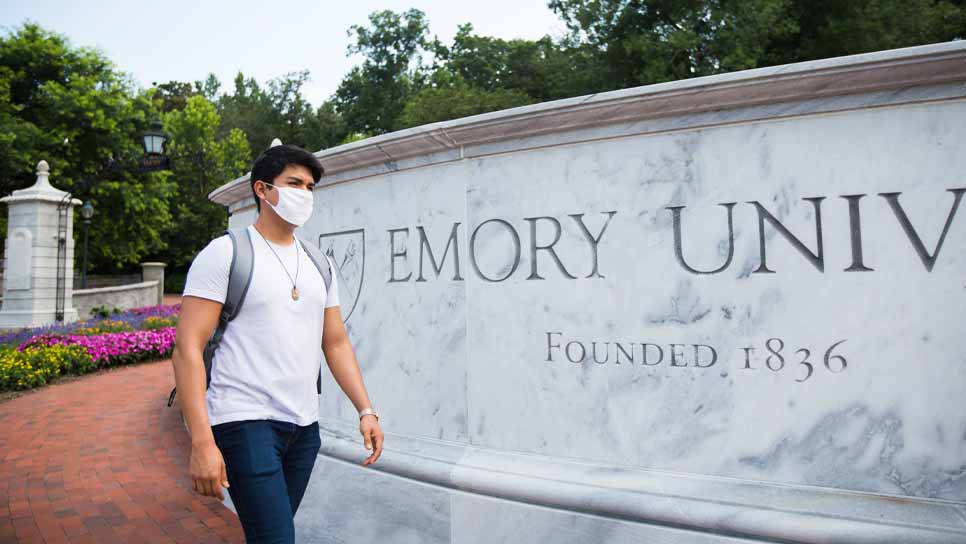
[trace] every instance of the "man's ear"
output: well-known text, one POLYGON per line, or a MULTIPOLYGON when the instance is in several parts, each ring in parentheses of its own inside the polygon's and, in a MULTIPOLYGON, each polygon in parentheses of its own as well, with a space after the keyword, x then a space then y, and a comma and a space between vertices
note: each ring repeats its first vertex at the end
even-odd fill
MULTIPOLYGON (((263 187, 262 191, 263 193, 268 190, 264 183, 266 183, 264 181, 260 180, 255 180, 255 183, 261 182, 263 183, 262 187, 263 187)), ((255 192, 257 197, 258 195, 259 197, 258 193, 257 188, 255 192)), ((262 196, 262 198, 264 198, 264 194, 260 196, 262 196)))

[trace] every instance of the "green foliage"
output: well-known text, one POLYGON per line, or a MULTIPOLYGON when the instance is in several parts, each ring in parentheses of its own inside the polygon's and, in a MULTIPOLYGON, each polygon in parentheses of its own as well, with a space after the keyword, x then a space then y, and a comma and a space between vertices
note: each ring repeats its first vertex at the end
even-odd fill
POLYGON ((156 256, 176 270, 189 264, 195 254, 226 225, 226 214, 224 206, 209 201, 208 194, 217 187, 243 174, 250 164, 250 148, 244 134, 238 129, 233 129, 223 136, 218 137, 221 119, 214 105, 204 96, 194 95, 187 98, 183 109, 170 111, 163 116, 167 139, 165 153, 172 157, 171 179, 176 182, 176 190, 169 200, 169 205, 178 219, 176 227, 168 230, 165 236, 165 250, 156 256))
POLYGON ((0 165, 0 193, 6 194, 34 183, 36 163, 43 158, 51 165, 51 181, 56 187, 73 192, 75 197, 93 202, 98 217, 110 218, 111 222, 94 220, 91 227, 90 260, 92 267, 110 273, 136 263, 147 252, 159 249, 162 243, 160 233, 170 226, 171 218, 165 203, 170 190, 164 174, 140 175, 125 169, 106 169, 111 157, 119 158, 139 155, 141 135, 156 115, 150 97, 138 92, 127 75, 116 70, 109 60, 96 50, 73 47, 65 37, 29 23, 0 38, 0 165))
POLYGON ((502 89, 486 90, 471 86, 459 74, 453 74, 441 68, 432 76, 433 83, 414 95, 405 105, 400 121, 402 127, 415 126, 524 105, 535 101, 523 91, 516 89, 502 89))
POLYGON ((170 81, 166 83, 154 85, 155 94, 153 95, 156 102, 160 100, 160 111, 164 113, 183 110, 187 104, 187 99, 192 96, 199 94, 194 87, 190 83, 175 81, 170 81))
POLYGON ((764 62, 772 65, 912 46, 966 38, 966 2, 960 0, 857 0, 846 2, 835 0, 792 0, 787 15, 796 22, 797 31, 785 39, 772 42, 767 49, 764 62))
POLYGON ((795 22, 787 16, 789 0, 720 0, 688 1, 658 0, 635 2, 616 0, 554 0, 548 5, 562 16, 579 48, 590 48, 597 62, 600 91, 688 78, 759 66, 767 44, 774 40, 785 38, 796 30, 795 22))
POLYGON ((123 312, 120 308, 116 307, 98 306, 94 306, 90 311, 91 317, 97 317, 104 318, 123 312))
POLYGON ((360 53, 366 57, 363 64, 352 69, 344 78, 335 94, 335 107, 345 121, 351 132, 360 132, 374 135, 392 131, 401 127, 401 116, 406 101, 424 86, 427 77, 419 54, 429 46, 427 41, 428 23, 423 12, 415 8, 400 14, 387 10, 376 12, 369 16, 370 26, 353 25, 350 30, 350 37, 354 32, 356 41, 347 48, 347 54, 360 53))
POLYGON ((435 39, 432 45, 437 69, 441 67, 460 77, 472 88, 488 91, 504 89, 523 92, 537 102, 572 96, 580 93, 586 84, 586 77, 581 68, 581 59, 547 36, 535 41, 519 39, 507 40, 473 34, 471 23, 460 26, 451 46, 447 46, 435 39))
POLYGON ((175 269, 171 271, 166 271, 164 281, 164 293, 174 293, 178 294, 183 293, 186 280, 187 272, 183 267, 180 269, 175 269))
MULTIPOLYGON (((308 71, 288 73, 282 77, 270 80, 266 88, 262 88, 253 78, 245 78, 241 72, 235 78, 233 92, 212 100, 221 116, 220 134, 224 135, 234 129, 240 129, 246 135, 251 153, 249 163, 277 137, 285 143, 296 145, 313 151, 336 145, 346 134, 346 128, 331 102, 326 102, 315 111, 302 95, 302 88, 309 80, 308 71)), ((194 86, 202 89, 206 86, 197 81, 194 86)), ((210 76, 207 85, 211 87, 214 76, 210 76)))
POLYGON ((570 31, 570 50, 583 52, 593 59, 592 71, 597 74, 596 85, 586 88, 588 93, 758 67, 945 41, 962 38, 966 29, 966 7, 962 1, 936 0, 859 0, 847 2, 836 0, 551 0, 548 6, 561 16, 570 31))
MULTIPOLYGON (((166 233, 175 226, 169 203, 176 189, 167 172, 148 175, 157 181, 138 181, 131 173, 106 176, 92 184, 88 191, 89 197, 96 211, 90 227, 89 258, 96 269, 106 273, 116 273, 164 250, 166 233)), ((79 219, 75 216, 75 225, 79 219)))

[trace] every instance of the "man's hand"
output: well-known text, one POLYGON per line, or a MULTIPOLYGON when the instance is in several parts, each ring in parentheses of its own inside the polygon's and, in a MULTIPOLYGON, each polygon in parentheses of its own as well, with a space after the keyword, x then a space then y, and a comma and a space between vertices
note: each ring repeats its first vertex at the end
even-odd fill
POLYGON ((384 437, 378 423, 377 417, 372 415, 364 415, 360 420, 360 431, 364 439, 364 443, 366 450, 372 450, 373 452, 369 457, 362 462, 362 466, 368 466, 375 462, 381 454, 383 447, 383 443, 384 437))
POLYGON ((190 457, 190 475, 193 481, 194 490, 200 494, 224 500, 224 496, 221 487, 229 487, 224 460, 220 451, 213 442, 201 445, 192 445, 190 457))

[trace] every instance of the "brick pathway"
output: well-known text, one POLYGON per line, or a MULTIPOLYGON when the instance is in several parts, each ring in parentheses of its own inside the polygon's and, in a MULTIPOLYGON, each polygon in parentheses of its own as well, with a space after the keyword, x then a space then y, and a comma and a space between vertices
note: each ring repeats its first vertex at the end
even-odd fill
POLYGON ((28 394, 0 403, 0 543, 163 543, 245 542, 238 518, 217 499, 194 493, 187 471, 190 442, 176 404, 170 408, 165 405, 174 381, 170 361, 142 364, 96 373, 70 382, 46 386, 28 394))

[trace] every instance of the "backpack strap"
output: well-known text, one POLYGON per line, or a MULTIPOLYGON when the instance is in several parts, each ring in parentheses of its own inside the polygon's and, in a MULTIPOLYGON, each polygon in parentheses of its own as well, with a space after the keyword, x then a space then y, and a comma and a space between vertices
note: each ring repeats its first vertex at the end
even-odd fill
MULTIPOLYGON (((222 338, 228 323, 237 316, 241 308, 251 282, 254 260, 253 244, 247 226, 225 231, 232 243, 232 258, 229 270, 228 287, 225 301, 222 306, 218 323, 215 330, 203 350, 203 358, 206 374, 206 390, 211 379, 211 366, 214 354, 222 338)), ((169 397, 167 406, 171 406, 177 393, 174 387, 169 397)))
POLYGON ((247 227, 225 231, 231 238, 233 249, 233 256, 229 274, 228 289, 225 302, 222 308, 222 318, 226 323, 236 317, 241 308, 251 282, 254 260, 254 252, 251 237, 247 227))
POLYGON ((217 327, 206 345, 203 356, 206 372, 206 390, 210 383, 211 375, 211 367, 214 353, 220 343, 228 323, 238 315, 243 303, 251 282, 254 260, 254 253, 251 238, 247 226, 225 231, 232 241, 232 259, 229 271, 228 285, 226 299, 222 306, 217 327))
MULTIPOLYGON (((303 248, 319 271, 323 278, 327 295, 331 287, 333 270, 331 260, 321 250, 321 249, 306 241, 300 237, 296 237, 303 248)), ((317 379, 317 392, 321 396, 321 365, 317 379)))

